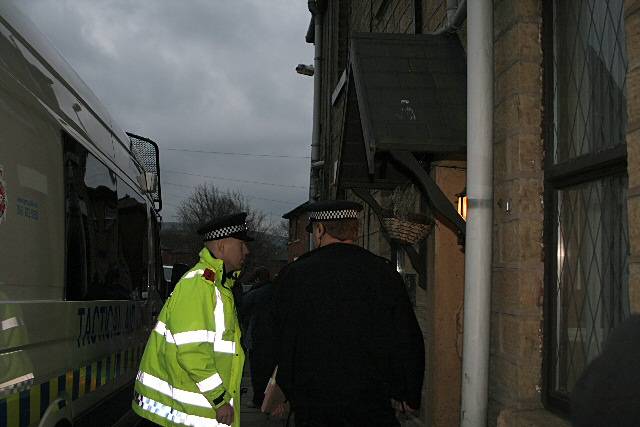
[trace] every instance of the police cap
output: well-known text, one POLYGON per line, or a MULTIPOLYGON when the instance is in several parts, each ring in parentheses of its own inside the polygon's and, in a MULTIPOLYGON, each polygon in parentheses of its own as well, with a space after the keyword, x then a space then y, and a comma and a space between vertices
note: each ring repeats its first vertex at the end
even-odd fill
POLYGON ((307 204, 306 209, 309 215, 309 222, 305 229, 308 233, 312 232, 312 223, 317 222, 334 221, 350 219, 358 219, 358 214, 362 209, 362 205, 356 202, 340 200, 325 200, 307 204))
POLYGON ((232 237, 244 241, 253 241, 254 239, 247 234, 247 228, 246 219, 247 213, 243 212, 240 213, 232 214, 215 219, 207 223, 198 229, 197 232, 202 238, 204 242, 232 237))

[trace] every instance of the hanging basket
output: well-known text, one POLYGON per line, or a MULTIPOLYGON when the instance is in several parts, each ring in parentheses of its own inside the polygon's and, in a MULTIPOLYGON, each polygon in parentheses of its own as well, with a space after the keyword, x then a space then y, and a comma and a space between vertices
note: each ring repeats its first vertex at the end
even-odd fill
POLYGON ((428 236, 434 224, 426 219, 427 218, 420 215, 413 215, 409 218, 405 219, 389 216, 382 218, 382 221, 387 232, 391 238, 412 245, 416 244, 428 236))

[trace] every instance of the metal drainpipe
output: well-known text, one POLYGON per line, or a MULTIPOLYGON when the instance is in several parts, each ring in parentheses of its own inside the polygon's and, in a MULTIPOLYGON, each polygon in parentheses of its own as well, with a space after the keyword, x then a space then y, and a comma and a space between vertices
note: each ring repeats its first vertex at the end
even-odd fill
POLYGON ((467 30, 467 178, 468 216, 466 227, 463 360, 462 373, 461 427, 477 427, 486 426, 487 420, 491 291, 493 203, 493 96, 494 75, 493 52, 493 0, 475 0, 468 3, 467 30))
POLYGON ((316 197, 318 179, 317 174, 318 169, 325 163, 321 161, 320 146, 320 125, 322 64, 322 50, 323 16, 326 6, 324 1, 320 0, 308 0, 308 7, 314 18, 314 22, 315 26, 314 31, 314 89, 313 112, 313 125, 311 150, 310 173, 309 201, 313 201, 316 197))

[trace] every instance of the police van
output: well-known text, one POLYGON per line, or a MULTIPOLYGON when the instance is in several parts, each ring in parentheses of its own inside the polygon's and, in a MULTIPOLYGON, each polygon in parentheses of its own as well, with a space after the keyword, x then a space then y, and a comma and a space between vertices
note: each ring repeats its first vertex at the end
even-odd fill
POLYGON ((0 426, 31 426, 110 425, 107 409, 96 419, 90 419, 111 399, 133 393, 128 387, 134 378, 142 351, 161 306, 158 289, 163 281, 158 241, 161 203, 159 180, 158 148, 153 141, 121 131, 91 91, 28 19, 6 1, 0 1, 0 426))

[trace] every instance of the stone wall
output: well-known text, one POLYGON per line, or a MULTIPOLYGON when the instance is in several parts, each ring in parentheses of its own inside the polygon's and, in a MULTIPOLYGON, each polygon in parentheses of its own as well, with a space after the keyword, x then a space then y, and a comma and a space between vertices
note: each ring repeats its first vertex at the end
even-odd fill
POLYGON ((626 0, 624 4, 626 39, 629 64, 627 78, 628 121, 627 136, 628 166, 629 187, 628 196, 628 213, 630 246, 629 267, 629 283, 631 307, 632 312, 640 313, 640 221, 637 221, 640 217, 640 0, 626 0))
POLYGON ((542 307, 544 283, 543 240, 543 225, 544 215, 542 201, 543 192, 542 87, 543 64, 541 38, 542 24, 542 5, 540 0, 494 0, 495 105, 494 114, 494 237, 489 390, 489 425, 495 425, 500 417, 500 425, 516 425, 519 411, 541 408, 542 349, 542 307))
MULTIPOLYGON (((489 397, 489 426, 567 426, 566 421, 553 415, 542 407, 542 332, 544 289, 543 232, 543 107, 542 0, 494 0, 495 95, 494 103, 494 236, 489 397)), ((325 22, 322 103, 322 126, 321 139, 325 161, 322 185, 324 196, 360 199, 349 193, 340 195, 332 184, 334 163, 339 159, 345 96, 331 105, 331 95, 346 63, 348 36, 351 32, 379 32, 410 33, 415 31, 415 1, 422 3, 422 32, 434 31, 446 20, 446 2, 441 0, 331 0, 325 22)), ((627 93, 629 119, 627 133, 629 188, 628 195, 630 256, 629 261, 632 312, 640 312, 640 208, 640 0, 625 0, 626 39, 629 62, 627 93)), ((378 220, 370 209, 364 208, 359 244, 383 256, 392 257, 389 245, 381 234, 378 220)), ((417 312, 427 340, 433 340, 428 330, 426 307, 433 296, 428 289, 417 293, 417 312)), ((383 205, 387 203, 388 194, 379 190, 374 195, 383 205)), ((451 421, 436 423, 430 417, 431 425, 449 425, 451 421)), ((432 278, 428 286, 443 286, 432 278)), ((426 407, 436 405, 425 396, 426 407)), ((465 42, 464 28, 459 35, 465 42)))

